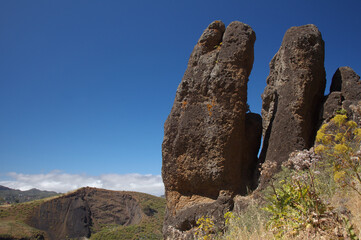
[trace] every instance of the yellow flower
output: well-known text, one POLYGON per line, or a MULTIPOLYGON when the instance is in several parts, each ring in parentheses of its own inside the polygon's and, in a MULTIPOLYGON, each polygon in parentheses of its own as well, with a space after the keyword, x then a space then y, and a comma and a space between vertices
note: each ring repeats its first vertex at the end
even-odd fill
POLYGON ((326 149, 326 147, 324 145, 320 144, 321 145, 317 145, 315 148, 315 153, 318 154, 319 154, 325 151, 326 149))
POLYGON ((346 145, 342 144, 336 144, 334 147, 334 153, 337 154, 342 154, 346 153, 349 149, 346 145))
POLYGON ((342 181, 344 179, 346 172, 344 171, 335 171, 334 174, 334 181, 337 182, 342 181))
POLYGON ((357 127, 357 126, 356 122, 355 122, 351 120, 347 122, 346 125, 352 128, 357 127))
POLYGON ((353 133, 358 137, 361 137, 361 128, 356 128, 353 133))
POLYGON ((342 115, 338 114, 331 120, 338 125, 339 126, 340 126, 347 120, 347 116, 346 115, 342 115))
POLYGON ((317 142, 321 142, 323 139, 325 135, 324 132, 323 133, 320 129, 317 133, 316 140, 317 142))
POLYGON ((319 131, 324 132, 325 132, 325 131, 329 124, 327 123, 325 124, 323 124, 320 129, 319 131))
POLYGON ((232 219, 236 218, 235 217, 233 213, 229 211, 230 212, 226 212, 224 216, 226 225, 229 225, 232 219))
POLYGON ((342 140, 343 136, 343 134, 341 133, 337 133, 335 137, 335 141, 339 141, 342 140))
POLYGON ((322 143, 326 145, 330 144, 332 141, 332 137, 328 135, 325 135, 322 140, 322 143))

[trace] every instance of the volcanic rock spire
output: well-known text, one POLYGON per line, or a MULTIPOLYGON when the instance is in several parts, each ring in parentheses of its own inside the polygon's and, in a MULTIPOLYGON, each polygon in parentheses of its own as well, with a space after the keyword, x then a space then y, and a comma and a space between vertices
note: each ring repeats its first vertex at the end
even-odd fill
POLYGON ((289 154, 295 150, 301 150, 310 148, 313 144, 315 134, 326 82, 324 66, 324 42, 320 33, 316 26, 312 25, 305 25, 298 27, 293 27, 288 30, 285 35, 281 46, 279 50, 273 58, 270 64, 270 73, 267 79, 267 85, 262 96, 263 103, 262 107, 263 129, 263 135, 264 141, 260 161, 274 161, 280 164, 288 159, 289 154))
POLYGON ((200 38, 191 55, 188 63, 188 67, 178 88, 172 110, 165 123, 162 150, 163 159, 162 174, 166 190, 167 206, 167 213, 164 228, 164 235, 169 238, 178 238, 193 227, 198 217, 208 214, 222 219, 224 213, 233 207, 231 196, 238 194, 245 194, 248 186, 252 184, 250 176, 257 161, 257 151, 251 147, 259 145, 260 137, 248 136, 256 133, 246 130, 246 123, 254 129, 259 129, 260 117, 250 115, 246 120, 247 104, 247 82, 252 69, 254 56, 253 49, 256 37, 254 32, 249 25, 239 22, 232 22, 226 29, 222 22, 216 21, 209 25, 200 38))

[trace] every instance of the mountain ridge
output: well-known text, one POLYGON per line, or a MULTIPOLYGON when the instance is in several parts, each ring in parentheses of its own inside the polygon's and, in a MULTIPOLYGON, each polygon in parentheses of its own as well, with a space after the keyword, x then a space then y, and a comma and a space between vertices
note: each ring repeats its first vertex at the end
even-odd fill
POLYGON ((0 185, 0 204, 2 204, 9 203, 7 204, 15 203, 19 203, 31 201, 40 199, 55 196, 60 194, 58 192, 52 191, 41 190, 34 188, 28 190, 22 191, 23 190, 14 189, 4 186, 0 185))

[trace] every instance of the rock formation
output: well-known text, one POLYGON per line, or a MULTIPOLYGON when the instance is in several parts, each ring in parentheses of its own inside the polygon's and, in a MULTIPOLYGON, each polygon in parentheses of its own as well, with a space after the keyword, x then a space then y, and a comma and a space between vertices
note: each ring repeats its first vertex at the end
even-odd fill
POLYGON ((114 191, 92 188, 89 187, 80 189, 72 193, 46 201, 34 209, 27 222, 32 227, 45 231, 50 239, 59 239, 90 237, 91 233, 91 229, 95 230, 100 229, 101 225, 112 224, 123 225, 125 226, 139 223, 146 215, 142 209, 137 198, 134 193, 114 191))
POLYGON ((262 103, 263 135, 264 141, 260 161, 274 161, 279 164, 287 160, 290 153, 296 150, 301 150, 310 148, 313 144, 325 87, 324 52, 324 42, 319 31, 315 25, 307 25, 303 26, 290 28, 286 33, 284 37, 280 48, 270 63, 270 73, 267 79, 267 85, 262 95, 263 105, 262 103))
POLYGON ((330 92, 337 92, 335 91, 341 92, 344 99, 344 100, 349 101, 353 101, 361 99, 361 87, 360 76, 357 75, 352 68, 348 67, 342 67, 338 68, 334 75, 332 79, 332 82, 330 88, 330 92))
POLYGON ((324 64, 324 42, 320 33, 316 26, 310 25, 290 28, 285 34, 280 48, 270 63, 270 73, 267 79, 267 85, 262 96, 262 118, 257 114, 247 112, 247 84, 253 61, 253 46, 255 39, 255 34, 249 25, 234 21, 226 29, 222 22, 216 21, 209 25, 200 38, 190 57, 187 70, 178 88, 173 106, 164 127, 165 133, 162 148, 163 159, 162 174, 166 192, 167 210, 163 228, 163 233, 166 239, 192 239, 197 219, 203 216, 208 216, 215 222, 217 227, 221 227, 224 213, 231 210, 242 211, 252 200, 257 198, 258 190, 251 196, 245 196, 249 189, 254 190, 260 182, 259 190, 263 189, 268 180, 288 158, 292 152, 312 148, 317 130, 321 121, 331 118, 335 111, 345 108, 359 123, 361 119, 361 86, 360 77, 349 67, 339 68, 333 78, 329 95, 325 98, 324 91, 326 82, 324 64), (259 179, 258 164, 262 163, 274 167, 259 179), (257 158, 261 135, 264 139, 260 159, 257 158))
POLYGON ((260 129, 260 118, 255 115, 246 115, 247 109, 247 84, 253 63, 253 48, 255 40, 255 34, 251 27, 239 22, 232 22, 226 29, 222 22, 216 21, 209 25, 200 38, 191 55, 188 63, 188 67, 178 88, 172 110, 165 123, 162 150, 163 159, 162 174, 166 192, 167 206, 167 212, 163 231, 166 238, 172 239, 186 237, 186 232, 194 227, 196 220, 203 215, 208 215, 216 220, 222 217, 225 211, 232 209, 233 203, 232 196, 236 194, 245 194, 252 181, 250 176, 257 161, 257 152, 256 147, 260 140, 260 136, 248 129, 260 129), (250 145, 248 139, 253 142, 250 145))
POLYGON ((326 121, 330 119, 334 115, 337 110, 344 109, 348 112, 351 117, 358 121, 360 120, 360 113, 358 113, 357 108, 358 103, 361 99, 361 85, 360 76, 357 75, 352 68, 348 67, 340 67, 334 74, 330 88, 330 94, 326 98, 323 106, 322 121, 326 121))

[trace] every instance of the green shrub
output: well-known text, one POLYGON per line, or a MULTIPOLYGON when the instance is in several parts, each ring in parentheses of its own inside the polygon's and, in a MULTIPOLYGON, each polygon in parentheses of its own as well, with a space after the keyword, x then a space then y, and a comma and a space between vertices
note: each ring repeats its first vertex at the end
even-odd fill
POLYGON ((295 167, 295 171, 291 172, 290 176, 277 182, 277 186, 271 181, 272 194, 267 197, 269 204, 263 209, 270 213, 271 217, 267 224, 267 228, 273 231, 277 237, 283 237, 285 234, 296 235, 302 230, 308 228, 318 228, 320 223, 320 219, 324 216, 327 209, 326 204, 322 201, 318 190, 316 189, 315 180, 317 172, 311 167, 312 163, 309 158, 304 158, 310 153, 300 152, 296 152, 290 159, 288 163, 293 167, 295 167))

